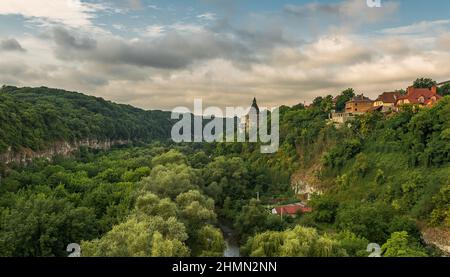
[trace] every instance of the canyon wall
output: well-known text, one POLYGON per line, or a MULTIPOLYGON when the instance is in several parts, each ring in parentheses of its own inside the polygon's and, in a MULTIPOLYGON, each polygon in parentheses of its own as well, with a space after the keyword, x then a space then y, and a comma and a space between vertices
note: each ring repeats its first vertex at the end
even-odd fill
POLYGON ((69 142, 64 141, 54 142, 48 149, 41 151, 34 151, 30 149, 23 149, 19 151, 14 151, 10 148, 4 153, 0 154, 0 163, 8 164, 11 163, 17 163, 21 164, 29 162, 36 158, 40 158, 51 159, 57 155, 68 156, 72 153, 77 150, 81 147, 87 147, 93 149, 99 149, 106 150, 110 148, 115 145, 127 145, 133 142, 130 140, 108 140, 87 139, 79 141, 69 142))

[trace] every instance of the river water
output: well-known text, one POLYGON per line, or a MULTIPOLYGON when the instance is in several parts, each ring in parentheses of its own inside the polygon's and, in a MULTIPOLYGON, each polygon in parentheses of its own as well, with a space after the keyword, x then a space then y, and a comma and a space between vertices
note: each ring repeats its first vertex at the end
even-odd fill
POLYGON ((227 225, 223 223, 220 224, 220 230, 221 228, 223 234, 226 246, 226 248, 224 252, 224 257, 240 257, 240 248, 238 240, 235 233, 232 228, 231 228, 227 225))

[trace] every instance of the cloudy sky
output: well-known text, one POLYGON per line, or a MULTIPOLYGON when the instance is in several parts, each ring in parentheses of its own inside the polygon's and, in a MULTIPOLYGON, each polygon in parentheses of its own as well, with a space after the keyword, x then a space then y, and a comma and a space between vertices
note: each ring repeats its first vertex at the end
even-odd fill
POLYGON ((374 97, 381 92, 405 88, 417 77, 428 76, 440 81, 450 80, 450 0, 382 0, 381 8, 369 8, 365 0, 333 0, 317 1, 295 0, 148 0, 1 0, 0 5, 0 84, 23 86, 46 86, 73 90, 148 109, 169 109, 182 105, 192 106, 193 99, 201 97, 207 105, 230 106, 247 105, 255 95, 264 106, 291 105, 310 101, 318 95, 335 94, 351 86, 358 92, 374 97))

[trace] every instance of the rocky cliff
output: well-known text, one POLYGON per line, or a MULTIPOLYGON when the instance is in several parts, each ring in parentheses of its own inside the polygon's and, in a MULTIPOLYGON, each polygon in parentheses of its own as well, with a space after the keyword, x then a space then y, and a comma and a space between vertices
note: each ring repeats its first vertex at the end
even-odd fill
POLYGON ((0 163, 8 164, 11 163, 17 163, 21 164, 26 163, 33 160, 33 159, 40 158, 50 159, 57 155, 67 156, 77 150, 81 147, 87 147, 93 149, 101 149, 106 150, 110 148, 115 145, 124 145, 129 144, 133 141, 129 140, 106 140, 86 139, 83 140, 72 142, 61 141, 53 143, 48 149, 41 151, 34 151, 30 149, 22 149, 19 151, 14 151, 10 148, 4 153, 0 154, 0 163))

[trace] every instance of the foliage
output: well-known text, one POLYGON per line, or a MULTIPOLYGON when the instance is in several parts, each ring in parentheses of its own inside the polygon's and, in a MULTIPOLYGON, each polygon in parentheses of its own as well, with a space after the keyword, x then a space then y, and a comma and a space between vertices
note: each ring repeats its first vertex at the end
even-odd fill
POLYGON ((251 235, 268 230, 282 230, 285 226, 285 222, 280 219, 279 216, 273 215, 269 213, 268 209, 263 206, 260 202, 253 198, 248 204, 242 207, 242 209, 236 218, 234 226, 236 230, 240 235, 244 241, 249 235, 251 235))
POLYGON ((314 195, 309 204, 313 209, 312 215, 313 219, 317 222, 326 223, 334 223, 337 212, 339 206, 339 202, 330 195, 324 195, 322 196, 318 195, 314 195))
POLYGON ((355 95, 354 91, 352 88, 348 88, 350 89, 345 90, 339 95, 337 96, 336 101, 335 107, 337 112, 344 112, 345 110, 346 102, 350 101, 355 95))
POLYGON ((339 242, 326 235, 323 236, 319 235, 315 229, 298 226, 297 227, 282 232, 270 231, 262 233, 250 238, 242 248, 242 252, 246 255, 253 257, 327 257, 346 256, 346 252, 339 244, 339 242))
POLYGON ((403 231, 404 232, 398 232, 392 233, 391 237, 387 241, 386 243, 382 245, 382 251, 384 257, 424 257, 428 255, 419 247, 413 244, 410 240, 407 232, 403 231))
MULTIPOLYGON (((416 221, 425 221, 437 227, 449 227, 450 98, 446 97, 432 108, 417 109, 405 107, 398 113, 389 114, 373 113, 359 117, 349 126, 336 127, 327 122, 328 114, 333 108, 333 97, 317 97, 309 108, 301 104, 280 109, 280 150, 275 154, 261 155, 258 144, 216 144, 168 145, 160 143, 101 151, 82 148, 71 157, 56 157, 51 161, 37 159, 28 165, 0 164, 0 256, 65 256, 67 243, 81 242, 83 256, 222 256, 225 245, 223 235, 217 227, 218 222, 230 222, 242 243, 242 253, 249 256, 367 256, 366 248, 369 241, 383 244, 384 256, 422 256, 430 254, 422 247, 416 221), (320 195, 314 195, 308 204, 314 209, 312 213, 294 218, 271 215, 273 199, 296 199, 290 187, 291 177, 294 172, 320 184, 320 195)), ((113 104, 99 99, 56 90, 4 87, 0 93, 0 120, 12 123, 0 131, 0 153, 10 146, 15 150, 26 148, 40 151, 56 140, 72 141, 88 138, 102 139, 165 140, 167 133, 164 125, 168 117, 162 112, 146 112, 127 106, 113 104)), ((353 92, 347 89, 337 99, 340 106, 353 92)), ((417 80, 417 86, 429 86, 430 80, 417 80)))
POLYGON ((412 85, 416 88, 431 88, 431 87, 436 85, 437 84, 436 81, 435 81, 430 78, 426 78, 422 77, 423 78, 419 78, 414 81, 414 85, 412 85))
POLYGON ((83 256, 217 256, 222 253, 224 243, 222 234, 210 224, 215 224, 217 217, 214 210, 214 201, 194 189, 199 187, 199 181, 193 169, 185 163, 188 159, 178 151, 165 151, 155 147, 122 149, 82 157, 78 160, 68 159, 49 161, 36 161, 29 166, 9 171, 1 181, 0 192, 0 256, 66 256, 66 246, 70 243, 83 241, 82 246, 83 256))
POLYGON ((119 140, 150 141, 155 139, 166 140, 170 138, 171 119, 169 113, 158 111, 145 111, 126 105, 119 105, 102 99, 71 92, 43 87, 37 88, 2 87, 0 91, 0 121, 2 125, 0 132, 0 153, 5 152, 10 146, 14 152, 26 147, 35 151, 45 150, 54 143, 59 141, 76 142, 87 139, 108 140, 119 140))
POLYGON ((434 208, 431 215, 431 224, 435 226, 443 225, 450 229, 450 177, 447 185, 442 187, 442 188, 438 194, 434 196, 433 201, 434 208))
POLYGON ((442 96, 449 96, 450 94, 450 83, 448 83, 444 85, 443 86, 438 88, 438 94, 440 94, 442 96))
POLYGON ((189 250, 183 242, 187 239, 187 234, 178 232, 177 224, 179 224, 174 217, 168 219, 167 221, 160 217, 156 217, 140 218, 132 217, 125 222, 113 227, 113 229, 100 238, 92 241, 85 241, 81 244, 82 254, 84 256, 118 257, 157 256, 177 256, 181 257, 189 255, 189 250), (166 233, 165 237, 161 233, 166 233))

